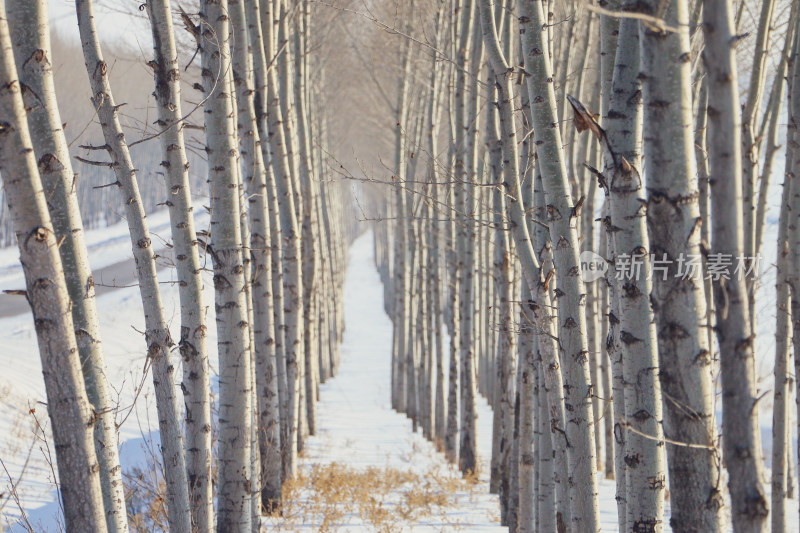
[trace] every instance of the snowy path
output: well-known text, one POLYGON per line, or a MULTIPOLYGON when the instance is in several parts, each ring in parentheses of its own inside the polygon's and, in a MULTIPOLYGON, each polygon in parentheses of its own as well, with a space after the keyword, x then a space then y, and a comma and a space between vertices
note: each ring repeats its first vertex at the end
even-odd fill
MULTIPOLYGON (((383 291, 372 258, 372 235, 367 231, 352 244, 346 281, 344 306, 346 329, 343 341, 339 374, 322 386, 318 411, 318 436, 308 439, 301 463, 304 469, 335 462, 356 468, 387 467, 427 474, 434 470, 451 474, 453 470, 431 444, 418 433, 413 433, 410 420, 392 410, 390 403, 390 385, 392 326, 383 309, 383 291)), ((488 463, 485 463, 479 484, 469 493, 458 493, 453 507, 441 509, 440 515, 412 526, 405 525, 403 531, 444 531, 499 532, 508 530, 499 526, 499 503, 497 497, 488 493, 488 463)), ((481 397, 479 422, 481 460, 488 461, 490 446, 491 411, 481 397)), ((372 531, 368 525, 360 524, 357 517, 350 516, 350 523, 343 524, 334 531, 372 531)), ((311 524, 306 524, 307 529, 314 529, 311 524)), ((292 526, 291 530, 305 528, 292 526)))
MULTIPOLYGON (((412 469, 429 474, 433 471, 453 471, 442 455, 418 433, 413 433, 411 423, 406 417, 393 411, 390 404, 390 380, 392 337, 392 325, 383 308, 383 291, 373 260, 372 234, 366 231, 351 246, 345 289, 345 320, 347 328, 343 340, 340 371, 337 376, 322 386, 318 411, 319 435, 308 440, 301 464, 307 470, 335 462, 358 468, 391 466, 402 470, 412 469)), ((443 509, 437 518, 406 527, 404 531, 440 531, 499 532, 508 530, 499 525, 499 502, 497 497, 489 494, 488 477, 491 448, 492 412, 484 398, 478 397, 478 442, 481 465, 480 482, 471 492, 458 494, 455 506, 443 509)), ((602 531, 617 531, 617 524, 614 481, 602 480, 600 486, 602 531)), ((350 516, 350 522, 335 531, 374 531, 370 527, 359 522, 358 517, 350 516)), ((305 528, 292 524, 289 530, 306 529, 314 530, 311 524, 305 524, 305 528)), ((271 525, 287 527, 285 522, 269 521, 271 525)))

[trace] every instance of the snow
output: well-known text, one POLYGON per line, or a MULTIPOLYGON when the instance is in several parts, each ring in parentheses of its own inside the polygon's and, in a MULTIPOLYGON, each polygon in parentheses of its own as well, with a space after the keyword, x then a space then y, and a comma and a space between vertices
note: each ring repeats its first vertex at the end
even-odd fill
MULTIPOLYGON (((43 428, 50 426, 44 405, 46 399, 36 338, 30 314, 24 314, 0 319, 1 340, 0 361, 4 370, 0 375, 0 406, 4 414, 0 419, 0 458, 9 474, 0 467, 0 485, 5 490, 20 479, 17 489, 21 503, 36 531, 58 531, 56 496, 50 463, 54 461, 52 449, 48 453, 42 440, 34 437, 35 416, 43 428)), ((117 408, 117 422, 120 426, 121 456, 123 470, 145 465, 146 452, 142 445, 150 445, 151 433, 157 426, 152 376, 143 374, 145 367, 144 317, 138 289, 135 285, 107 292, 97 298, 97 302, 111 394, 117 408)), ((106 266, 129 261, 131 277, 135 276, 127 227, 124 220, 107 228, 87 231, 91 262, 95 271, 106 266)), ((180 321, 178 292, 173 269, 159 269, 165 313, 174 339, 179 335, 180 321)), ((0 249, 0 290, 25 287, 16 247, 0 249)), ((148 217, 155 243, 169 242, 169 218, 164 209, 148 217)), ((20 516, 20 510, 13 500, 2 500, 0 511, 7 521, 14 523, 20 516)), ((213 314, 213 289, 210 274, 206 273, 204 302, 213 314)), ((213 316, 208 322, 210 347, 216 343, 216 327, 213 316)), ((208 217, 204 210, 197 209, 198 229, 206 227, 208 217)), ((212 350, 210 364, 216 375, 216 353, 212 350)), ((9 298, 21 298, 0 294, 0 305, 9 298)), ((177 354, 173 353, 174 364, 180 368, 177 354)), ((157 430, 152 437, 157 440, 157 430)))
MULTIPOLYGON (((361 470, 390 468, 422 474, 457 477, 453 467, 418 433, 413 433, 410 420, 390 408, 391 324, 383 309, 383 292, 374 265, 371 233, 366 232, 356 239, 350 250, 344 301, 346 329, 341 350, 340 374, 321 386, 318 410, 318 435, 308 438, 299 466, 306 475, 316 467, 336 463, 361 470)), ((43 427, 49 424, 43 402, 45 397, 36 340, 29 314, 0 319, 0 337, 4 349, 0 350, 0 406, 5 414, 0 419, 0 458, 14 483, 24 471, 17 488, 22 507, 36 531, 59 531, 59 510, 45 441, 35 439, 32 427, 34 413, 43 427)), ((143 314, 136 286, 110 291, 97 299, 109 376, 117 400, 123 470, 145 466, 158 437, 151 375, 143 376, 145 358, 143 314)), ((479 396, 477 426, 480 469, 477 486, 455 492, 448 506, 417 522, 402 524, 403 531, 506 531, 499 524, 498 497, 488 494, 488 478, 491 443, 492 413, 485 400, 479 396)), ((109 228, 87 232, 92 263, 96 267, 128 261, 131 255, 124 222, 109 228)), ((0 250, 0 288, 19 288, 24 284, 14 248, 0 250)), ((614 481, 600 480, 600 517, 604 531, 617 531, 614 481)), ((166 314, 175 335, 179 326, 178 294, 175 284, 162 284, 166 314)), ((266 518, 266 529, 316 531, 318 525, 312 519, 298 524, 266 518)), ((343 516, 336 531, 369 531, 374 530, 354 512, 343 516)), ((216 346, 212 284, 206 279, 205 303, 209 308, 209 347, 216 346)), ((12 531, 25 531, 18 522, 20 511, 11 499, 0 510, 12 531)), ((164 211, 149 217, 152 228, 167 241, 168 219, 164 211)), ((386 496, 385 506, 397 505, 403 495, 402 488, 386 496)), ((160 281, 171 281, 175 277, 171 268, 159 271, 160 281)), ((797 517, 797 499, 788 504, 787 517, 797 517)), ((0 483, 7 492, 11 484, 0 466, 0 483)), ((212 376, 216 375, 216 356, 211 349, 212 376)))
MULTIPOLYGON (((392 325, 383 308, 383 292, 372 258, 372 235, 364 232, 352 245, 344 292, 345 332, 341 349, 341 367, 338 375, 322 385, 318 413, 320 428, 317 436, 308 439, 300 467, 309 470, 318 464, 343 463, 360 469, 389 467, 424 474, 433 471, 455 474, 455 468, 447 464, 443 455, 436 452, 434 446, 418 433, 413 433, 411 421, 390 408, 390 386, 392 325)), ((497 497, 488 493, 489 460, 491 449, 491 412, 484 399, 480 397, 478 421, 479 451, 481 463, 480 482, 472 493, 463 492, 456 495, 456 505, 442 510, 440 514, 426 523, 405 526, 404 531, 450 531, 459 526, 461 531, 480 532, 499 532, 508 530, 499 526, 499 503, 497 497)), ((340 531, 365 530, 357 516, 348 516, 340 531)), ((306 523, 301 529, 315 530, 312 524, 306 523)))
MULTIPOLYGON (((123 261, 129 260, 132 256, 131 251, 131 243, 126 220, 123 219, 104 228, 86 231, 86 242, 89 250, 91 266, 95 271, 123 261)), ((19 261, 19 251, 14 245, 6 248, 0 248, 0 290, 17 289, 24 288, 24 279, 21 265, 19 261)), ((170 224, 168 211, 161 209, 147 216, 147 220, 156 252, 162 249, 171 241, 170 234, 170 224)), ((194 204, 195 225, 197 230, 207 230, 210 220, 209 212, 199 203, 194 204)))

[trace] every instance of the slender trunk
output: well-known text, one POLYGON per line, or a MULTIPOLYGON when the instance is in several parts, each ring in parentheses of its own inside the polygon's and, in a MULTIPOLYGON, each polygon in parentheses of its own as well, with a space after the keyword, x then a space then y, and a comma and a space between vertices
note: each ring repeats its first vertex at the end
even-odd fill
POLYGON ((709 273, 714 281, 714 298, 718 310, 716 332, 720 348, 723 410, 723 458, 729 475, 728 486, 731 497, 733 527, 737 533, 766 531, 769 508, 762 482, 764 476, 757 402, 754 343, 747 286, 743 275, 736 273, 729 278, 713 274, 749 252, 744 247, 742 211, 741 112, 739 104, 734 32, 730 0, 706 0, 703 11, 705 39, 703 58, 708 75, 710 100, 708 113, 710 128, 708 137, 712 204, 712 252, 709 256, 709 273))
MULTIPOLYGON (((537 525, 533 530, 542 533, 555 533, 563 530, 563 520, 559 516, 559 510, 568 506, 569 502, 558 503, 557 477, 553 443, 555 434, 552 427, 552 418, 548 412, 548 403, 546 398, 542 398, 534 423, 538 426, 539 437, 538 441, 538 478, 537 525)), ((539 392, 543 392, 543 372, 536 372, 539 392)), ((540 397, 545 395, 540 393, 540 397)))
POLYGON ((662 404, 655 323, 648 295, 652 290, 649 244, 644 211, 640 201, 644 187, 638 168, 640 160, 641 122, 640 84, 637 78, 639 50, 638 43, 638 24, 632 19, 624 19, 620 24, 615 70, 607 119, 608 136, 581 104, 569 97, 581 125, 586 125, 600 140, 604 154, 604 177, 600 180, 608 195, 610 215, 606 220, 607 227, 613 229, 609 238, 613 255, 608 259, 614 267, 619 326, 619 335, 624 382, 625 430, 626 493, 626 530, 636 531, 642 528, 662 529, 665 483, 665 460, 663 455, 662 404))
POLYGON ((548 223, 554 248, 554 260, 560 296, 557 300, 559 320, 559 351, 565 369, 564 376, 567 393, 565 407, 571 418, 566 426, 571 447, 570 452, 571 479, 570 495, 572 502, 570 529, 591 532, 598 531, 597 485, 594 428, 592 424, 592 389, 589 381, 588 350, 582 280, 573 273, 579 266, 579 251, 578 238, 573 220, 580 217, 580 205, 574 205, 570 194, 559 129, 552 126, 559 123, 553 86, 548 80, 552 75, 542 9, 540 4, 531 0, 522 0, 519 4, 521 18, 520 29, 526 60, 526 71, 531 74, 526 77, 532 114, 537 157, 545 187, 548 223))
POLYGON ((252 382, 256 392, 254 406, 258 453, 253 448, 251 455, 259 458, 260 484, 253 483, 260 492, 260 504, 270 514, 279 507, 281 500, 281 440, 275 344, 275 314, 273 306, 273 287, 269 236, 272 229, 268 213, 267 170, 263 156, 255 100, 254 57, 252 51, 261 44, 254 45, 247 26, 254 30, 259 25, 247 17, 245 2, 235 0, 230 3, 231 21, 237 38, 233 53, 233 76, 237 99, 238 129, 249 209, 250 243, 252 266, 246 274, 250 278, 254 312, 253 331, 254 344, 252 352, 254 358, 255 378, 252 382))
MULTIPOLYGON (((789 411, 788 407, 791 379, 788 373, 792 342, 790 298, 791 267, 790 263, 789 230, 790 207, 794 182, 787 171, 783 186, 778 233, 776 280, 776 309, 777 313, 772 424, 772 445, 771 500, 772 505, 771 524, 773 532, 785 531, 786 522, 786 505, 788 474, 787 457, 791 455, 789 411)), ((791 161, 791 157, 787 157, 787 167, 791 161)))
MULTIPOLYGON (((787 231, 790 242, 788 250, 791 254, 789 262, 790 312, 792 328, 791 336, 795 357, 794 361, 795 377, 800 371, 800 306, 800 293, 798 279, 800 272, 798 265, 800 258, 800 250, 797 245, 800 240, 800 226, 795 215, 800 209, 800 197, 796 180, 800 173, 800 102, 800 31, 795 31, 793 46, 789 63, 791 67, 789 81, 789 120, 787 130, 787 139, 786 176, 792 180, 790 214, 787 231)), ((796 394, 796 402, 800 407, 800 394, 796 394)), ((793 19, 798 18, 796 9, 793 13, 793 19)), ((800 430, 800 418, 797 426, 800 430)))
POLYGON ((191 518, 183 438, 179 418, 179 407, 174 385, 174 367, 170 360, 170 349, 173 344, 164 312, 157 277, 154 252, 135 173, 128 146, 118 118, 118 108, 114 102, 108 75, 108 67, 103 59, 94 19, 92 2, 88 0, 75 0, 83 53, 92 91, 92 101, 101 125, 106 144, 104 148, 109 154, 116 177, 116 184, 124 198, 127 221, 135 260, 140 293, 145 314, 147 353, 151 361, 158 414, 162 454, 165 467, 167 509, 170 529, 174 533, 191 532, 191 518))
MULTIPOLYGON (((283 480, 294 478, 297 466, 299 395, 298 351, 302 345, 302 305, 301 242, 293 192, 291 154, 284 125, 284 114, 278 94, 279 83, 275 69, 265 70, 267 93, 267 115, 271 162, 278 205, 280 233, 273 231, 273 236, 280 236, 282 274, 274 294, 276 298, 276 307, 282 311, 283 353, 277 351, 279 386, 281 378, 285 376, 285 399, 283 407, 285 424, 282 422, 282 436, 283 480)), ((263 2, 261 22, 264 43, 269 45, 265 50, 265 58, 273 58, 272 12, 273 6, 271 0, 263 2)), ((273 277, 273 287, 276 288, 276 281, 273 277)))
POLYGON ((644 135, 645 172, 648 178, 647 217, 651 240, 651 253, 667 268, 655 276, 652 299, 656 317, 662 390, 664 394, 664 433, 669 442, 679 444, 667 444, 670 489, 671 525, 674 532, 695 531, 713 532, 722 530, 722 493, 711 375, 712 359, 704 325, 706 304, 700 272, 678 272, 678 268, 685 268, 688 257, 700 257, 700 225, 693 140, 690 65, 684 59, 690 55, 687 4, 686 0, 673 0, 665 11, 654 2, 647 0, 639 6, 647 14, 656 14, 680 31, 668 33, 640 24, 641 68, 644 91, 645 126, 644 135))
POLYGON ((184 140, 181 103, 180 70, 171 15, 170 0, 156 0, 147 4, 154 44, 154 59, 152 65, 155 79, 161 142, 164 160, 161 165, 167 170, 169 197, 168 204, 179 284, 179 295, 181 306, 181 335, 179 347, 184 367, 182 385, 185 407, 187 474, 193 527, 201 531, 209 529, 214 521, 211 470, 211 424, 209 375, 205 317, 202 293, 203 287, 197 237, 195 231, 189 179, 189 167, 184 140))
POLYGON ((55 232, 52 225, 32 143, 13 54, 4 4, 0 9, 0 83, 0 111, 4 123, 0 136, 0 168, 5 196, 13 223, 26 281, 26 295, 33 314, 47 397, 47 410, 51 421, 59 478, 59 485, 67 531, 107 531, 97 459, 93 442, 94 422, 86 392, 68 294, 55 232))
POLYGON ((72 316, 87 396, 97 420, 94 426, 94 439, 107 526, 110 532, 128 532, 127 517, 114 411, 108 387, 93 281, 76 189, 73 185, 74 176, 68 147, 57 102, 51 61, 52 55, 50 43, 49 15, 46 0, 33 2, 16 0, 7 2, 6 7, 17 64, 22 66, 18 72, 21 84, 31 90, 23 92, 23 97, 32 96, 37 100, 28 104, 28 125, 55 234, 60 244, 58 248, 71 304, 72 316))
POLYGON ((237 151, 233 118, 235 113, 230 77, 231 63, 229 6, 227 0, 202 0, 200 13, 201 25, 199 42, 203 68, 204 110, 209 187, 211 192, 211 241, 207 249, 213 258, 216 315, 219 357, 219 449, 217 521, 217 530, 243 533, 251 531, 250 453, 250 363, 251 351, 246 292, 246 282, 242 254, 243 238, 239 215, 240 207, 237 173, 237 151))
MULTIPOLYGON (((532 319, 527 316, 524 306, 521 306, 519 316, 520 323, 518 363, 518 381, 519 408, 516 421, 519 425, 518 444, 519 448, 518 461, 519 467, 517 532, 522 533, 532 533, 536 531, 545 531, 535 529, 535 516, 545 510, 536 511, 537 499, 542 495, 534 484, 535 480, 534 471, 535 467, 534 454, 538 447, 537 438, 540 432, 536 426, 541 426, 540 413, 535 411, 536 405, 536 396, 538 392, 536 365, 536 337, 532 319)), ((555 504, 547 511, 554 517, 555 504)), ((552 462, 552 454, 544 459, 552 462)))

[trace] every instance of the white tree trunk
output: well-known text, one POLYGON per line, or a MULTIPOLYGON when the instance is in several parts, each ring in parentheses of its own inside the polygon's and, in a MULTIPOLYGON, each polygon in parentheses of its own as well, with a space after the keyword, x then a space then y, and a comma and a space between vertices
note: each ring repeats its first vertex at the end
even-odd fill
POLYGON ((571 198, 558 127, 552 126, 559 124, 553 87, 548 81, 552 76, 547 39, 542 29, 546 28, 541 5, 531 0, 522 0, 519 5, 521 19, 520 24, 524 55, 526 59, 527 83, 532 114, 537 157, 545 187, 547 207, 547 219, 554 248, 554 257, 558 286, 561 296, 557 298, 559 321, 558 334, 561 357, 565 369, 564 376, 567 393, 565 406, 570 418, 566 428, 569 437, 571 457, 570 496, 573 502, 569 529, 593 532, 598 530, 597 484, 594 429, 592 422, 592 389, 589 381, 588 350, 582 281, 576 272, 579 267, 578 257, 580 249, 574 221, 579 218, 580 209, 575 207, 571 198))
MULTIPOLYGON (((752 327, 747 285, 743 275, 735 273, 729 279, 721 278, 714 282, 714 298, 718 310, 716 332, 720 348, 723 415, 723 458, 729 475, 728 484, 731 500, 733 527, 737 533, 766 531, 769 508, 762 482, 764 472, 757 402, 758 393, 755 372, 754 334, 752 327)), ((709 0, 703 8, 705 43, 703 58, 708 77, 709 96, 708 113, 710 129, 707 137, 711 177, 712 217, 712 251, 709 261, 718 253, 733 260, 748 253, 744 243, 742 212, 741 116, 732 11, 730 0, 709 0)))
POLYGON ((8 1, 6 5, 17 64, 22 66, 18 72, 21 83, 31 90, 23 92, 23 98, 28 97, 28 124, 54 230, 60 243, 59 251, 70 300, 74 327, 88 399, 97 419, 94 428, 95 451, 97 456, 107 526, 110 532, 128 532, 123 483, 118 451, 118 440, 113 405, 109 393, 94 290, 94 283, 86 245, 71 161, 57 102, 51 60, 49 14, 46 0, 34 1, 8 1))
POLYGON ((242 254, 243 235, 240 220, 240 200, 237 174, 238 155, 234 124, 235 110, 231 86, 231 61, 229 8, 227 0, 202 0, 200 8, 200 47, 203 69, 204 115, 208 164, 208 179, 211 197, 211 241, 207 250, 213 261, 219 360, 219 449, 217 493, 217 530, 249 533, 252 527, 250 477, 251 438, 249 425, 251 404, 250 363, 251 352, 245 272, 242 254))
POLYGON ((66 531, 107 531, 98 466, 93 443, 94 421, 86 394, 68 294, 55 233, 52 226, 31 140, 9 33, 4 4, 0 9, 0 114, 3 124, 0 133, 0 170, 6 199, 13 222, 26 282, 26 297, 32 309, 47 396, 47 410, 51 420, 66 531))
POLYGON ((164 159, 162 163, 168 178, 168 205, 178 275, 181 306, 181 335, 179 346, 184 366, 182 386, 184 393, 186 433, 187 472, 193 527, 202 530, 210 528, 214 519, 211 471, 211 426, 210 391, 203 288, 197 238, 195 231, 189 179, 189 169, 183 133, 180 81, 180 69, 169 0, 155 0, 147 4, 154 44, 154 59, 151 65, 154 71, 161 141, 164 159))
POLYGON ((158 413, 161 445, 167 490, 167 504, 170 529, 173 533, 188 533, 192 530, 184 447, 180 421, 178 400, 175 391, 174 367, 170 360, 170 349, 173 344, 164 312, 157 277, 154 252, 132 160, 119 120, 108 77, 108 67, 103 58, 95 25, 91 0, 75 0, 84 58, 92 92, 92 100, 103 131, 106 144, 105 148, 113 162, 108 165, 114 169, 117 185, 124 198, 127 221, 135 259, 140 293, 145 314, 146 337, 148 357, 151 361, 158 413))
POLYGON ((240 37, 235 43, 233 55, 233 73, 236 90, 239 121, 238 128, 249 207, 250 243, 253 262, 250 272, 254 312, 253 332, 254 336, 255 379, 253 385, 256 390, 256 428, 258 436, 258 454, 253 449, 252 454, 260 458, 260 483, 256 486, 260 493, 260 505, 268 512, 273 512, 281 503, 281 440, 275 344, 275 313, 273 307, 273 288, 270 245, 271 226, 268 211, 267 171, 262 152, 255 101, 254 60, 252 51, 260 46, 260 24, 253 23, 254 36, 248 33, 247 16, 245 2, 235 0, 229 3, 234 32, 240 37), (259 39, 259 43, 253 43, 253 37, 259 39))
POLYGON ((700 272, 677 277, 678 258, 700 255, 700 221, 698 205, 690 81, 689 48, 687 1, 673 0, 665 11, 659 3, 647 0, 640 6, 645 13, 663 17, 667 24, 680 28, 677 33, 667 33, 640 24, 641 72, 643 83, 645 117, 644 148, 645 173, 648 180, 647 217, 651 240, 651 251, 657 259, 671 261, 666 276, 655 276, 652 299, 656 317, 662 390, 664 394, 664 430, 666 438, 679 444, 667 444, 671 514, 671 526, 676 533, 687 531, 721 531, 723 502, 719 479, 719 451, 717 444, 711 373, 712 359, 704 322, 706 318, 706 302, 700 272))

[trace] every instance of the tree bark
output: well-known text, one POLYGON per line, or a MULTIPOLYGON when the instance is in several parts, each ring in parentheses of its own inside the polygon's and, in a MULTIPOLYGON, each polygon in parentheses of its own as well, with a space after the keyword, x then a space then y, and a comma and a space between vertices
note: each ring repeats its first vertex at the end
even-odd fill
MULTIPOLYGON (((743 274, 735 273, 730 278, 718 277, 714 284, 714 296, 718 311, 716 330, 721 354, 723 417, 723 457, 729 476, 728 486, 731 497, 733 527, 737 533, 766 531, 769 508, 762 482, 764 475, 757 401, 758 394, 755 373, 754 334, 752 327, 747 286, 743 274)), ((737 259, 749 253, 744 246, 742 211, 741 111, 739 105, 734 32, 730 0, 707 0, 703 10, 705 41, 703 58, 708 77, 710 99, 708 110, 710 129, 708 137, 712 204, 712 253, 709 262, 715 257, 737 259)))
POLYGON ((189 169, 183 133, 184 125, 181 104, 180 69, 169 0, 155 0, 147 4, 154 44, 154 59, 152 63, 156 87, 155 94, 158 105, 158 123, 164 159, 161 164, 166 170, 170 219, 179 283, 179 296, 181 304, 181 336, 179 347, 184 367, 182 385, 184 393, 186 434, 187 470, 193 527, 202 531, 210 528, 214 518, 211 471, 212 456, 211 445, 211 420, 209 375, 203 290, 197 236, 195 231, 189 179, 189 169))
POLYGON ((94 290, 94 282, 88 256, 71 161, 57 102, 51 60, 49 17, 46 1, 15 1, 6 4, 17 65, 22 65, 18 72, 22 84, 30 90, 22 92, 32 100, 26 103, 28 110, 28 125, 55 234, 61 244, 58 248, 70 301, 73 322, 88 400, 97 420, 94 426, 95 453, 97 457, 107 526, 110 532, 125 533, 128 529, 123 482, 118 450, 118 439, 113 406, 109 393, 94 290))
POLYGON ((51 221, 30 135, 9 33, 8 20, 4 4, 0 9, 0 117, 0 168, 6 200, 13 223, 26 282, 26 297, 32 309, 47 397, 47 408, 52 427, 66 531, 107 531, 97 459, 93 442, 94 422, 84 383, 67 288, 55 233, 51 221))
POLYGON ((262 43, 253 44, 248 27, 257 29, 255 37, 260 35, 260 25, 247 19, 245 2, 234 0, 229 3, 234 33, 239 36, 235 43, 233 54, 233 74, 237 100, 238 131, 249 207, 250 247, 253 259, 252 268, 247 274, 251 279, 254 313, 254 346, 252 352, 255 359, 256 417, 260 471, 260 504, 270 514, 279 507, 281 500, 281 440, 275 344, 275 313, 273 307, 270 237, 272 229, 268 213, 267 170, 263 157, 255 101, 254 68, 253 49, 262 43))
POLYGON ((250 362, 251 352, 245 272, 242 253, 243 243, 237 173, 237 152, 234 121, 235 111, 231 86, 231 58, 229 6, 227 0, 202 0, 200 8, 200 32, 199 43, 203 69, 204 116, 208 165, 208 179, 211 196, 211 242, 207 248, 213 259, 216 315, 219 357, 219 458, 217 494, 217 530, 249 533, 252 527, 250 479, 250 413, 251 405, 250 362))
POLYGON ((547 219, 554 248, 554 260, 559 292, 557 300, 559 351, 565 370, 564 375, 566 392, 565 406, 570 418, 566 428, 571 447, 570 472, 572 505, 569 529, 591 532, 599 530, 594 427, 592 423, 592 388, 589 380, 588 349, 583 283, 578 275, 580 250, 574 222, 580 216, 580 207, 573 204, 564 162, 554 90, 548 80, 552 78, 548 43, 543 30, 547 28, 540 3, 529 0, 521 0, 519 4, 520 16, 520 29, 527 71, 530 75, 526 77, 533 124, 537 158, 545 188, 547 219))
POLYGON ((693 140, 690 66, 686 59, 690 57, 687 4, 686 0, 672 0, 665 12, 654 2, 647 0, 639 6, 644 13, 661 17, 680 31, 670 33, 640 24, 641 66, 640 76, 643 80, 645 117, 644 146, 645 172, 648 178, 647 220, 651 238, 651 250, 656 259, 670 261, 666 276, 655 276, 652 300, 655 311, 665 418, 664 430, 667 440, 671 514, 670 524, 675 532, 713 532, 722 530, 722 488, 719 484, 719 451, 717 445, 711 374, 712 358, 704 325, 706 304, 701 273, 688 272, 688 276, 678 276, 679 258, 687 261, 690 255, 700 257, 700 224, 693 140))
POLYGON ((170 529, 173 533, 188 533, 192 530, 184 447, 179 418, 179 407, 175 387, 174 367, 170 360, 170 349, 173 345, 163 308, 156 270, 155 257, 134 167, 126 140, 120 124, 108 77, 108 67, 103 59, 94 19, 92 0, 75 0, 84 58, 92 92, 92 101, 101 125, 112 167, 116 176, 116 184, 123 196, 142 302, 145 313, 145 336, 152 368, 159 422, 161 449, 165 468, 167 509, 170 529))

